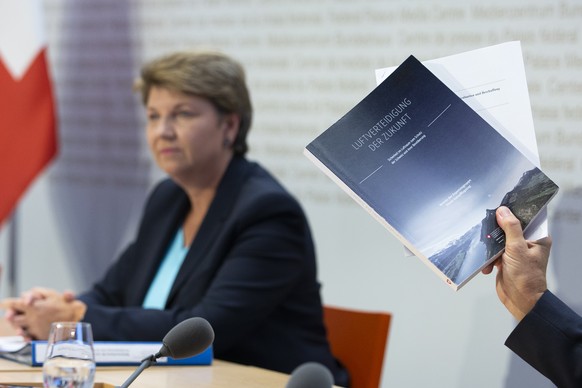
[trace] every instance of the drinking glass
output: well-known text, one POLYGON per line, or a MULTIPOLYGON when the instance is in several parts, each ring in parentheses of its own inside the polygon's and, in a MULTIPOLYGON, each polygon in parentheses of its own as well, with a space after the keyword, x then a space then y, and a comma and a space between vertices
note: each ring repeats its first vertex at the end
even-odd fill
POLYGON ((51 326, 48 342, 46 357, 43 366, 43 377, 44 387, 49 388, 93 388, 95 369, 92 329, 90 323, 72 322, 55 322, 51 326))

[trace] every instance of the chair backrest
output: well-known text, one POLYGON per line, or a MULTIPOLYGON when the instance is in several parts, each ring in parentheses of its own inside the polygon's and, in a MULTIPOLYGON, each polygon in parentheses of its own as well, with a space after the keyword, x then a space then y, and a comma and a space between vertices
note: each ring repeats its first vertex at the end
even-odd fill
POLYGON ((337 359, 341 361, 350 373, 350 388, 377 388, 380 383, 387 341, 392 315, 386 312, 378 312, 364 311, 328 306, 324 306, 324 320, 332 352, 337 359))

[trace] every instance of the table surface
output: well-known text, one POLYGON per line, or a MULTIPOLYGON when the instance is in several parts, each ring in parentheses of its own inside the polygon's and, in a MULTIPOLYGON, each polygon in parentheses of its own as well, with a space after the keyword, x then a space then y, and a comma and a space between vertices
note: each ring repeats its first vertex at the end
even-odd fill
MULTIPOLYGON (((284 387, 288 381, 289 376, 285 374, 250 366, 246 366, 215 359, 211 366, 171 366, 155 365, 143 371, 131 385, 131 387, 141 388, 180 387, 240 387, 284 387)), ((42 369, 38 367, 31 367, 6 360, 0 360, 0 383, 24 384, 29 383, 34 385, 42 382, 42 369)), ((96 372, 95 381, 97 387, 99 383, 103 383, 103 387, 119 386, 132 374, 136 367, 98 367, 96 372)))
MULTIPOLYGON (((284 387, 288 381, 289 375, 256 367, 237 364, 215 359, 211 366, 178 366, 154 365, 142 372, 130 386, 137 388, 184 387, 234 387, 284 387)), ((42 368, 29 366, 0 358, 0 383, 27 384, 34 386, 42 386, 42 368)), ((95 388, 109 388, 121 385, 137 368, 137 366, 110 366, 106 367, 97 367, 95 379, 95 388)), ((14 332, 0 315, 0 335, 14 335, 14 332)))

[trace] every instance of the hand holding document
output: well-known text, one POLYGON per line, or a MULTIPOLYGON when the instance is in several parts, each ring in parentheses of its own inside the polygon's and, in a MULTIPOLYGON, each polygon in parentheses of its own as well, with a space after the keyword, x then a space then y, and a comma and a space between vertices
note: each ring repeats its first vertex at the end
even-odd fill
MULTIPOLYGON (((304 154, 329 177, 454 289, 458 290, 485 266, 500 256, 505 244, 505 237, 494 218, 495 209, 501 205, 510 207, 526 231, 558 190, 557 185, 539 169, 536 156, 510 131, 503 132, 504 116, 493 115, 498 109, 515 116, 517 109, 510 93, 513 89, 512 79, 502 77, 499 70, 481 78, 467 75, 476 67, 464 55, 449 67, 438 64, 424 65, 411 55, 393 71, 387 70, 385 79, 347 113, 305 147, 304 154), (467 70, 461 80, 451 76, 451 71, 467 70)), ((522 107, 531 123, 529 100, 522 107)), ((512 128, 521 129, 521 121, 516 121, 512 128)))

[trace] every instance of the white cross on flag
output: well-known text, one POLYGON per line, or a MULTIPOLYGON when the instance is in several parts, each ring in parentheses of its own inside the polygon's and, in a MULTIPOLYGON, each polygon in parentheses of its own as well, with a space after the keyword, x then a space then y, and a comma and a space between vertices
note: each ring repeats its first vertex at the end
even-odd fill
POLYGON ((0 0, 0 222, 0 226, 11 213, 19 199, 36 176, 56 154, 57 150, 55 113, 50 80, 47 65, 47 47, 42 14, 42 2, 38 0, 0 0))

